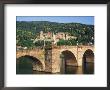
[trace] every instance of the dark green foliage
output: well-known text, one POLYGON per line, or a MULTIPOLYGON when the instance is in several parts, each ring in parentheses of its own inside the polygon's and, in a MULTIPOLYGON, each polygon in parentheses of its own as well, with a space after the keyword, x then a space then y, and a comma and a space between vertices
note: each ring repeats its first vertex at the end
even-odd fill
POLYGON ((72 46, 77 45, 77 41, 75 39, 65 40, 61 39, 61 41, 60 39, 58 43, 57 41, 57 45, 60 46, 65 45, 72 46))
POLYGON ((52 42, 50 41, 45 41, 45 44, 46 48, 51 48, 52 44, 52 42))
POLYGON ((35 42, 35 46, 39 46, 43 47, 44 45, 44 40, 39 40, 35 42))
POLYGON ((52 43, 51 41, 50 41, 39 40, 35 42, 35 46, 38 47, 38 46, 43 47, 44 46, 44 42, 46 47, 51 47, 52 43))
POLYGON ((18 46, 27 47, 29 48, 34 46, 32 39, 35 39, 35 34, 34 34, 30 31, 21 30, 17 30, 16 40, 17 39, 18 40, 17 43, 18 46))

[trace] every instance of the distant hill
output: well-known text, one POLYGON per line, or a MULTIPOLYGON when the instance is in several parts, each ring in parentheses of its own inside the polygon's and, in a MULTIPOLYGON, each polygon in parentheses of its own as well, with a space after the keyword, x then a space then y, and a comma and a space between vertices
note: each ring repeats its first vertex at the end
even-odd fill
POLYGON ((17 27, 15 28, 18 30, 29 30, 35 33, 37 33, 41 31, 47 32, 51 31, 52 32, 69 32, 77 30, 85 30, 83 29, 89 30, 93 30, 94 32, 94 25, 89 25, 78 23, 59 23, 55 22, 43 21, 17 21, 16 24, 17 27))

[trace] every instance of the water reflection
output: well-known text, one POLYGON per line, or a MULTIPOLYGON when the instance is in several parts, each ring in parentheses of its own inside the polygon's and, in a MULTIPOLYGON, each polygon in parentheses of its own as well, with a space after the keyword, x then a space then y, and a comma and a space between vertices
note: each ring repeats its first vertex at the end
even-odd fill
MULTIPOLYGON (((64 61, 63 61, 61 69, 61 72, 55 74, 94 74, 94 63, 92 62, 88 62, 82 64, 84 65, 79 67, 79 66, 66 65, 64 61)), ((16 68, 17 72, 17 74, 52 74, 52 73, 40 71, 33 70, 32 65, 29 61, 30 60, 24 60, 24 61, 17 63, 16 67, 17 66, 16 68)))
POLYGON ((67 66, 66 69, 65 73, 68 74, 82 74, 82 67, 72 66, 67 66))
POLYGON ((89 63, 91 62, 86 62, 83 68, 83 73, 86 74, 94 74, 94 63, 93 62, 89 63))
MULTIPOLYGON (((64 69, 60 72, 57 74, 93 74, 94 72, 94 63, 86 63, 86 67, 83 67, 79 66, 81 67, 73 66, 69 66, 69 65, 65 67, 67 68, 64 69)), ((33 71, 33 74, 52 74, 48 72, 45 72, 33 71)))

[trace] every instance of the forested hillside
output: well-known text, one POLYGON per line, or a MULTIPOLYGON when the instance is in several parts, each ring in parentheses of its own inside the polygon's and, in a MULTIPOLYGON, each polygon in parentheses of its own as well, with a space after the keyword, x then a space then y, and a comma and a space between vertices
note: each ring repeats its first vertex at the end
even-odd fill
MULTIPOLYGON (((85 44, 83 45, 90 44, 94 44, 94 25, 89 25, 78 23, 59 23, 55 22, 43 21, 32 21, 28 22, 24 21, 18 21, 16 22, 17 38, 17 45, 24 46, 33 46, 32 44, 32 40, 34 40, 35 39, 38 34, 39 36, 40 31, 43 31, 44 33, 51 32, 55 33, 62 32, 66 33, 67 32, 72 36, 73 36, 77 37, 76 42, 79 44, 85 44)), ((72 40, 71 41, 72 43, 72 40)))

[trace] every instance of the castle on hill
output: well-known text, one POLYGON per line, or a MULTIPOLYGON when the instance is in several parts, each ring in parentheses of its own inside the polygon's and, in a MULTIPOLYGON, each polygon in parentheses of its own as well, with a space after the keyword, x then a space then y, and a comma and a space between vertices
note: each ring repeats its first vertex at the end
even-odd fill
POLYGON ((72 36, 68 33, 66 32, 67 33, 61 32, 59 32, 55 34, 54 32, 49 32, 45 33, 42 31, 41 30, 39 36, 37 36, 37 38, 32 42, 34 43, 39 40, 52 41, 53 41, 54 45, 55 44, 60 40, 63 39, 63 40, 76 39, 78 37, 72 36))

